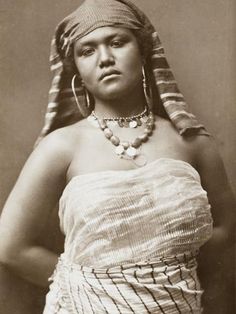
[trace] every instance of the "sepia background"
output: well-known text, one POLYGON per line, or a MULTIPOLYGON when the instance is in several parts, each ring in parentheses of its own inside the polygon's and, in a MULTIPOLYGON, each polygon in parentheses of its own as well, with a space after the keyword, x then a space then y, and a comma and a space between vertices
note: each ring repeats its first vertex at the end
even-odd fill
MULTIPOLYGON (((236 94, 236 73, 235 69, 236 45, 236 1, 229 0, 133 0, 147 14, 156 27, 165 48, 167 57, 179 84, 181 90, 193 111, 216 139, 234 192, 236 192, 236 147, 235 143, 236 125, 236 108, 235 104, 236 94)), ((43 117, 47 101, 47 95, 50 84, 50 76, 48 62, 50 39, 58 22, 66 15, 76 8, 82 1, 70 0, 65 1, 51 0, 0 0, 0 145, 0 169, 1 177, 0 204, 1 208, 17 177, 21 168, 31 151, 34 143, 43 123, 43 117)), ((38 314, 42 312, 45 292, 26 283, 0 267, 0 314, 38 314)), ((55 215, 46 228, 52 230, 51 234, 41 239, 50 247, 55 245, 60 246, 55 215)))

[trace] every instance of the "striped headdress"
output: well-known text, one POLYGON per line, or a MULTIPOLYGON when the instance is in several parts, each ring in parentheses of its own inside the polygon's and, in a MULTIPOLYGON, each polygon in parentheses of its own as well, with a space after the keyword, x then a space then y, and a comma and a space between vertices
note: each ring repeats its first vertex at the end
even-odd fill
MULTIPOLYGON (((151 83, 153 94, 157 95, 157 99, 153 102, 153 111, 163 114, 170 119, 181 135, 192 133, 208 135, 203 125, 199 123, 194 115, 190 112, 182 94, 179 90, 172 72, 166 59, 163 48, 158 35, 150 21, 143 12, 139 9, 129 0, 85 0, 82 5, 68 16, 57 26, 56 31, 51 43, 51 51, 50 58, 51 70, 53 74, 52 86, 49 92, 49 101, 45 118, 45 123, 37 142, 49 133, 58 128, 75 123, 90 114, 89 110, 80 111, 77 106, 74 98, 71 86, 71 81, 74 75, 78 73, 73 61, 72 53, 73 43, 78 39, 84 36, 97 28, 105 26, 123 27, 135 30, 141 30, 149 39, 151 46, 146 57, 146 64, 145 69, 151 83)), ((86 101, 83 87, 80 80, 77 80, 76 93, 82 108, 86 108, 86 101)))

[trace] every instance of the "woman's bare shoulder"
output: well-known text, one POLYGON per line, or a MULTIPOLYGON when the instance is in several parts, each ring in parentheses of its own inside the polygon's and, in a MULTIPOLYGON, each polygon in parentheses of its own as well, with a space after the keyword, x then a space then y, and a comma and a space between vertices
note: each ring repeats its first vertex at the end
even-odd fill
MULTIPOLYGON (((218 146, 216 141, 213 136, 200 135, 190 136, 187 140, 189 143, 192 154, 193 155, 196 167, 201 177, 203 186, 208 187, 209 191, 213 185, 219 187, 219 179, 223 181, 225 187, 228 186, 226 173, 222 158, 219 152, 218 146)), ((217 187, 213 190, 217 191, 217 187)))
POLYGON ((83 129, 83 125, 79 122, 62 128, 57 129, 54 131, 50 133, 42 139, 36 147, 36 150, 43 150, 46 152, 51 153, 49 152, 54 153, 56 152, 60 154, 70 153, 73 152, 75 145, 77 145, 79 140, 80 136, 79 137, 81 130, 79 129, 83 129))
POLYGON ((77 146, 78 136, 76 136, 76 131, 78 126, 74 125, 58 129, 52 132, 43 138, 34 149, 27 160, 25 165, 23 169, 23 173, 28 173, 34 172, 34 169, 41 169, 41 173, 53 175, 56 177, 60 176, 64 176, 65 173, 70 164, 74 154, 75 148, 77 146))
POLYGON ((188 148, 191 152, 191 150, 197 154, 200 148, 200 150, 207 148, 216 149, 215 139, 211 136, 205 135, 200 135, 197 133, 180 135, 180 134, 174 125, 169 119, 160 117, 161 116, 156 116, 156 127, 158 130, 165 138, 176 140, 177 144, 182 144, 188 148))
POLYGON ((178 131, 170 120, 159 117, 157 117, 156 122, 156 127, 161 138, 171 145, 172 150, 181 154, 191 161, 192 164, 196 166, 199 170, 204 169, 211 163, 220 163, 221 161, 220 155, 219 155, 216 142, 212 135, 208 135, 196 133, 180 135, 178 131))
POLYGON ((183 139, 187 144, 192 152, 193 155, 195 160, 199 167, 204 164, 213 162, 220 159, 220 156, 218 150, 216 141, 213 136, 209 135, 205 135, 195 134, 197 135, 185 136, 184 135, 183 139))

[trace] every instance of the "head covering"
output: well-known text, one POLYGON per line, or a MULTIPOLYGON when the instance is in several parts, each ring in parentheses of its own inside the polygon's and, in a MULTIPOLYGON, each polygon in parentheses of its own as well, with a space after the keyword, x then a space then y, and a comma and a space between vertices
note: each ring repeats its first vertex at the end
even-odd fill
POLYGON ((118 1, 104 0, 86 0, 81 6, 62 21, 65 26, 63 31, 62 38, 66 47, 70 47, 72 43, 86 35, 96 29, 100 27, 108 26, 112 26, 123 27, 131 29, 138 29, 142 28, 142 25, 137 19, 133 12, 123 3, 118 1))
MULTIPOLYGON (((189 110, 183 96, 179 90, 171 70, 166 59, 163 48, 157 33, 146 15, 129 0, 85 0, 82 5, 68 16, 57 26, 56 31, 51 43, 51 52, 50 56, 51 70, 53 74, 52 86, 49 92, 49 101, 45 118, 45 123, 37 142, 42 138, 55 129, 72 124, 89 114, 89 112, 80 112, 76 104, 71 87, 71 82, 72 78, 77 71, 73 61, 72 52, 73 43, 80 38, 100 27, 108 26, 123 27, 144 32, 151 42, 151 48, 146 59, 146 72, 148 70, 153 92, 159 95, 159 102, 154 103, 154 111, 158 105, 159 112, 164 111, 166 115, 172 122, 181 135, 185 135, 191 133, 209 135, 203 125, 198 122, 196 118, 189 110)), ((78 101, 85 107, 86 101, 84 91, 81 81, 79 79, 76 90, 78 101)))

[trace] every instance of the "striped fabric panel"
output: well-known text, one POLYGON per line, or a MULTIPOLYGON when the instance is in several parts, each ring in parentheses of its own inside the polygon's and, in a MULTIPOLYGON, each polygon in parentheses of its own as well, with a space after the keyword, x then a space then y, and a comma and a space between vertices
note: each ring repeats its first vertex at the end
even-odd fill
POLYGON ((177 82, 174 80, 168 80, 170 81, 164 80, 158 80, 157 83, 157 85, 161 85, 162 84, 164 85, 169 84, 173 84, 177 82))
POLYGON ((163 80, 166 81, 171 81, 175 80, 173 74, 170 69, 167 69, 159 68, 154 70, 153 70, 155 81, 158 82, 163 80))
POLYGON ((164 54, 153 54, 152 57, 152 63, 154 68, 159 68, 168 69, 169 67, 169 66, 165 57, 164 54))
POLYGON ((201 297, 202 291, 199 286, 196 271, 196 264, 195 255, 188 253, 166 258, 155 258, 151 260, 134 264, 129 264, 103 269, 96 269, 89 267, 85 267, 68 262, 64 257, 60 259, 53 277, 53 282, 50 286, 50 290, 47 296, 45 308, 43 314, 57 314, 68 313, 72 314, 83 313, 90 314, 109 313, 107 314, 152 313, 172 314, 179 313, 183 314, 192 313, 196 314, 202 313, 201 304, 201 297))
MULTIPOLYGON (((63 94, 68 95, 66 94, 73 95, 71 88, 65 88, 62 93, 63 94)), ((56 94, 60 91, 59 89, 55 87, 56 88, 52 87, 49 92, 49 94, 54 94, 52 93, 56 94)), ((75 92, 76 90, 77 92, 81 90, 79 88, 75 88, 75 92)))
POLYGON ((51 65, 51 70, 54 71, 58 69, 60 69, 64 66, 63 65, 62 61, 58 61, 60 62, 56 62, 56 63, 51 65))

